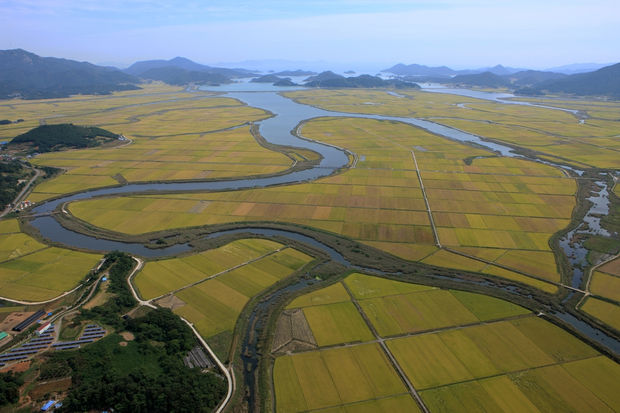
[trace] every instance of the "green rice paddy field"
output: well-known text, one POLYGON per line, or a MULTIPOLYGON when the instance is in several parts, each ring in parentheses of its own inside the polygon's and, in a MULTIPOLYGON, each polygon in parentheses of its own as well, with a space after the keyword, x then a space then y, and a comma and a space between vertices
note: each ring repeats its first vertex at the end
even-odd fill
POLYGON ((273 371, 276 410, 284 412, 303 411, 369 411, 366 407, 389 401, 394 411, 419 411, 395 367, 388 361, 391 354, 430 412, 480 411, 485 412, 514 412, 615 411, 620 404, 620 398, 614 388, 620 377, 620 366, 563 330, 520 307, 499 299, 477 294, 404 283, 360 274, 351 274, 339 283, 297 298, 286 308, 302 308, 315 337, 320 337, 327 328, 322 324, 312 324, 312 311, 327 309, 332 313, 340 311, 340 315, 333 315, 340 325, 330 326, 329 330, 342 326, 355 325, 362 319, 367 328, 373 328, 377 336, 364 342, 363 336, 340 338, 347 346, 334 346, 335 342, 318 343, 320 349, 277 356, 273 371), (353 315, 345 304, 351 304, 358 314, 353 315), (375 340, 385 340, 384 348, 375 340))

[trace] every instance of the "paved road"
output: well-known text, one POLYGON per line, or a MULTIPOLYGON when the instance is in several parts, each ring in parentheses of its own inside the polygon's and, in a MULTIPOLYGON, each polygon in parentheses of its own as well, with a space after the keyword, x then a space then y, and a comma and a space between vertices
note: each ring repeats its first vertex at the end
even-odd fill
MULTIPOLYGON (((13 205, 16 206, 21 200, 21 199, 25 193, 29 190, 34 181, 40 176, 41 176, 42 171, 38 169, 34 168, 32 168, 35 172, 35 174, 30 180, 24 187, 21 192, 17 195, 13 202, 13 205)), ((7 206, 0 214, 0 218, 7 214, 11 211, 11 207, 7 206)))
POLYGON ((57 300, 75 291, 81 287, 82 285, 80 284, 73 289, 69 291, 67 291, 58 296, 48 300, 36 302, 28 301, 17 300, 5 297, 0 296, 0 300, 3 300, 19 304, 26 305, 39 305, 49 303, 57 300))
MULTIPOLYGON (((190 322, 182 317, 180 318, 191 328, 197 339, 207 351, 212 358, 216 363, 218 367, 224 375, 227 381, 228 387, 227 395, 223 401, 215 411, 215 413, 220 413, 226 408, 233 394, 235 386, 234 376, 231 365, 228 370, 225 365, 221 361, 203 338, 190 322)), ((132 283, 132 280, 135 274, 143 267, 144 263, 143 259, 131 256, 138 263, 127 279, 128 285, 133 296, 140 305, 152 308, 158 308, 150 302, 153 300, 142 300, 137 293, 132 283)))

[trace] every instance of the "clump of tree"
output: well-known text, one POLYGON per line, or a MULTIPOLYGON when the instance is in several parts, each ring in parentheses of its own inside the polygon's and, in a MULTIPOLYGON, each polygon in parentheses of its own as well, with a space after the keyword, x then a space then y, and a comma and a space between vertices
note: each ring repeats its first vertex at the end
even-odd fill
POLYGON ((136 301, 130 291, 126 279, 135 264, 134 260, 127 254, 117 251, 112 251, 105 256, 106 261, 101 270, 108 270, 108 291, 114 295, 103 305, 97 306, 89 310, 83 309, 82 308, 77 320, 97 320, 107 325, 118 327, 122 327, 122 320, 120 316, 136 305, 136 301))
POLYGON ((12 202, 22 189, 26 183, 19 183, 19 180, 29 178, 31 174, 31 171, 23 166, 19 161, 11 161, 7 162, 0 162, 0 209, 4 209, 8 204, 12 202))
POLYGON ((102 128, 94 127, 79 126, 71 124, 59 124, 55 125, 41 125, 23 134, 17 136, 11 140, 10 144, 26 144, 31 146, 41 153, 71 148, 82 148, 98 146, 105 142, 113 139, 117 139, 118 135, 102 128))
POLYGON ((18 402, 19 398, 19 388, 23 383, 23 379, 19 376, 12 373, 14 372, 10 372, 6 373, 0 373, 0 406, 11 404, 18 402))

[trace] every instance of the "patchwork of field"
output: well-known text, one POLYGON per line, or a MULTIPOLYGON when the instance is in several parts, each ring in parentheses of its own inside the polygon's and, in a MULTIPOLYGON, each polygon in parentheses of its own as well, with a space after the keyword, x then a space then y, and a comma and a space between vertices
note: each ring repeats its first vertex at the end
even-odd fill
POLYGON ((544 153, 551 158, 568 160, 580 166, 590 166, 602 168, 620 168, 620 143, 617 138, 620 105, 616 102, 603 102, 583 100, 568 101, 541 99, 521 99, 537 104, 564 108, 582 112, 579 118, 569 112, 531 106, 503 104, 461 96, 420 91, 398 91, 401 97, 374 90, 305 90, 284 93, 289 97, 304 103, 335 111, 424 118, 471 133, 544 153))
POLYGON ((200 253, 180 258, 165 259, 147 262, 142 270, 134 277, 133 282, 143 299, 152 299, 235 267, 239 266, 268 254, 274 253, 283 247, 283 245, 272 241, 261 239, 245 239, 234 241, 218 248, 207 250, 200 253))
MULTIPOLYGON (((351 315, 342 304, 352 303, 358 313, 350 320, 354 325, 359 317, 377 333, 372 340, 350 343, 345 347, 327 345, 320 349, 276 357, 273 373, 277 411, 312 411, 320 409, 333 409, 327 411, 347 411, 355 405, 362 406, 364 400, 391 400, 396 393, 409 410, 401 410, 394 404, 396 411, 417 411, 395 367, 385 361, 392 357, 431 412, 477 411, 499 412, 503 411, 552 412, 579 411, 614 411, 620 404, 620 399, 614 385, 620 378, 620 366, 565 331, 511 303, 483 295, 411 284, 359 274, 351 274, 340 282, 297 298, 286 308, 319 309, 340 305, 343 326, 351 315), (394 386, 382 393, 373 381, 387 382, 389 377, 399 378, 400 387, 394 386), (375 339, 385 339, 385 348, 376 343, 375 339), (372 355, 359 355, 356 351, 368 352, 372 350, 372 355)), ((312 333, 316 336, 323 327, 311 324, 312 333)))
POLYGON ((23 124, 0 125, 0 136, 10 138, 40 124, 71 123, 102 127, 125 136, 132 140, 115 147, 103 147, 41 154, 31 160, 33 164, 58 167, 68 170, 65 174, 37 186, 30 199, 36 202, 61 194, 129 182, 203 179, 214 179, 275 173, 287 169, 293 160, 284 154, 261 147, 250 133, 248 126, 226 130, 268 117, 268 113, 260 109, 249 107, 234 99, 216 97, 203 92, 197 93, 174 92, 163 90, 155 92, 149 88, 132 94, 116 94, 105 97, 71 98, 52 101, 18 101, 9 105, 0 105, 0 115, 10 119, 24 118, 23 124))
POLYGON ((549 242, 551 235, 568 225, 574 205, 575 181, 564 176, 558 169, 526 160, 496 157, 492 153, 438 137, 409 125, 365 119, 323 118, 307 122, 302 131, 304 136, 349 149, 357 155, 356 166, 344 173, 306 184, 220 193, 176 194, 161 196, 140 196, 83 201, 72 204, 69 209, 76 216, 94 225, 115 231, 134 234, 174 228, 235 222, 274 221, 307 225, 351 238, 409 260, 421 260, 430 264, 483 272, 527 283, 549 292, 557 291, 552 282, 559 282, 560 278, 549 242), (436 252, 435 238, 420 184, 420 177, 424 185, 440 244, 467 256, 446 259, 446 251, 436 252))
POLYGON ((363 311, 364 316, 381 337, 387 337, 479 323, 505 317, 516 316, 528 313, 525 309, 491 297, 458 291, 445 290, 421 285, 402 283, 356 273, 349 276, 342 282, 296 299, 287 308, 302 308, 319 347, 372 339, 370 331, 351 300, 355 299, 363 311), (320 341, 319 337, 341 335, 331 340, 320 341), (328 319, 318 318, 317 313, 328 319), (355 334, 346 334, 353 329, 355 334))
POLYGON ((186 257, 148 262, 135 279, 135 284, 143 297, 150 299, 166 294, 174 294, 174 300, 165 299, 165 302, 172 302, 173 311, 193 323, 203 337, 209 338, 218 334, 232 331, 243 308, 251 298, 280 280, 286 278, 312 260, 309 256, 299 251, 269 240, 257 239, 247 239, 232 242, 222 247, 186 257))
POLYGON ((410 396, 406 396, 407 390, 378 344, 366 344, 353 347, 339 348, 280 357, 276 359, 273 375, 276 386, 276 411, 282 412, 310 411, 332 407, 336 411, 349 411, 349 403, 362 402, 368 400, 371 408, 374 399, 389 398, 386 407, 392 405, 400 411, 419 411, 410 396), (406 407, 414 410, 400 410, 406 407), (342 410, 335 409, 342 406, 342 410))
POLYGON ((158 83, 143 85, 141 90, 115 92, 110 95, 92 95, 88 96, 80 95, 66 98, 33 100, 19 100, 15 99, 0 102, 0 118, 15 121, 20 119, 24 121, 0 126, 0 135, 4 138, 12 138, 41 124, 50 123, 62 123, 54 120, 62 118, 63 121, 73 121, 72 119, 80 117, 98 124, 103 119, 111 124, 122 124, 131 122, 123 114, 137 105, 152 104, 168 102, 173 103, 177 101, 196 97, 196 94, 186 92, 181 88, 158 83))
POLYGON ((554 253, 547 251, 526 251, 483 248, 473 248, 461 247, 451 250, 439 250, 424 258, 421 262, 431 265, 484 273, 531 285, 545 292, 553 293, 557 292, 557 286, 544 280, 559 281, 560 277, 556 265, 554 253), (507 268, 516 268, 519 272, 513 271, 507 268))
POLYGON ((36 186, 33 196, 35 202, 49 196, 82 190, 95 186, 117 185, 126 182, 209 179, 236 177, 279 172, 288 168, 293 161, 286 155, 263 148, 255 140, 249 131, 249 126, 236 129, 203 134, 190 134, 152 139, 136 139, 133 144, 121 147, 104 149, 99 148, 76 151, 58 152, 41 155, 35 158, 37 164, 69 169, 66 174, 36 186))
POLYGON ((0 295, 12 299, 30 301, 41 301, 53 298, 75 287, 97 264, 101 257, 100 255, 86 253, 70 250, 51 247, 38 250, 16 258, 0 262, 0 295))

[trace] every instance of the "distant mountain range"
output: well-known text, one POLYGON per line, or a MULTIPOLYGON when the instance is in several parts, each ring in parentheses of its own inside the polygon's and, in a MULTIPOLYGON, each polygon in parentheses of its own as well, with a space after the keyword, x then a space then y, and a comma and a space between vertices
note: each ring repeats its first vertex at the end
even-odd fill
POLYGON ((235 78, 255 76, 254 72, 242 69, 232 69, 206 66, 181 57, 168 60, 153 60, 136 62, 124 71, 111 67, 98 66, 90 63, 50 57, 41 57, 33 53, 20 49, 0 50, 0 99, 19 97, 26 99, 57 98, 78 94, 108 94, 114 91, 139 89, 139 84, 144 80, 156 80, 175 85, 185 85, 191 83, 207 83, 212 84, 229 83, 235 78))
MULTIPOLYGON (((256 77, 258 82, 269 82, 281 86, 291 86, 296 84, 282 76, 304 76, 312 74, 303 84, 308 87, 357 88, 391 87, 400 88, 417 88, 416 82, 434 82, 465 86, 508 88, 522 94, 534 94, 557 93, 620 97, 620 65, 616 64, 585 73, 574 74, 546 71, 525 70, 499 65, 489 68, 470 70, 454 70, 446 66, 432 67, 415 64, 408 65, 398 64, 381 72, 394 75, 392 79, 377 76, 365 75, 345 77, 329 71, 316 74, 310 71, 298 70, 287 70, 264 76, 247 69, 215 67, 200 64, 179 56, 169 60, 157 60, 139 61, 124 70, 65 59, 39 56, 21 49, 0 51, 0 99, 19 97, 27 99, 67 97, 76 94, 108 94, 114 91, 138 89, 140 83, 146 80, 156 80, 175 85, 229 83, 238 78, 256 77)), ((577 64, 556 68, 560 71, 568 72, 582 70, 595 64, 577 64)))
POLYGON ((595 71, 604 67, 612 65, 612 63, 603 64, 597 63, 577 63, 545 69, 545 71, 553 72, 565 74, 574 74, 590 72, 595 71))
POLYGON ((317 72, 310 71, 306 70, 302 70, 298 69, 299 70, 286 70, 274 73, 272 74, 279 76, 308 76, 317 74, 317 72))
MULTIPOLYGON (((398 64, 382 72, 397 75, 399 79, 412 82, 431 82, 468 87, 470 86, 496 88, 507 88, 513 90, 518 94, 535 95, 543 95, 547 93, 555 93, 591 96, 606 96, 620 99, 620 64, 610 65, 591 72, 574 74, 568 74, 548 71, 522 70, 499 65, 482 71, 456 71, 444 66, 440 67, 430 67, 416 64, 408 65, 398 64)), ((591 64, 578 64, 558 68, 565 71, 578 70, 591 66, 591 64)))
POLYGON ((168 60, 156 60, 140 61, 133 64, 123 72, 146 79, 159 80, 170 84, 181 85, 193 82, 202 83, 227 83, 236 78, 243 78, 257 76, 256 72, 243 69, 233 69, 214 67, 203 65, 182 57, 178 57, 168 60))
POLYGON ((0 50, 0 98, 22 97, 26 99, 53 98, 65 97, 75 94, 108 94, 114 91, 138 89, 139 79, 131 75, 114 68, 98 66, 88 63, 50 57, 42 57, 21 49, 0 50))
POLYGON ((499 76, 489 72, 471 75, 461 75, 448 79, 445 83, 462 86, 494 87, 492 88, 504 87, 514 90, 515 94, 532 95, 542 95, 550 93, 589 96, 606 96, 614 98, 620 98, 620 63, 591 72, 568 75, 550 72, 536 71, 525 71, 503 76, 499 76))
POLYGON ((548 92, 553 93, 564 93, 578 95, 604 95, 620 99, 620 62, 597 70, 592 72, 570 75, 560 79, 542 82, 534 86, 534 90, 544 93, 548 92))
POLYGON ((497 65, 493 67, 476 69, 455 70, 445 66, 432 67, 416 64, 405 65, 405 64, 400 63, 388 69, 381 70, 385 73, 389 73, 401 76, 414 76, 437 77, 452 77, 458 75, 464 75, 477 74, 487 72, 497 75, 506 75, 515 73, 526 69, 507 67, 501 65, 497 65))

